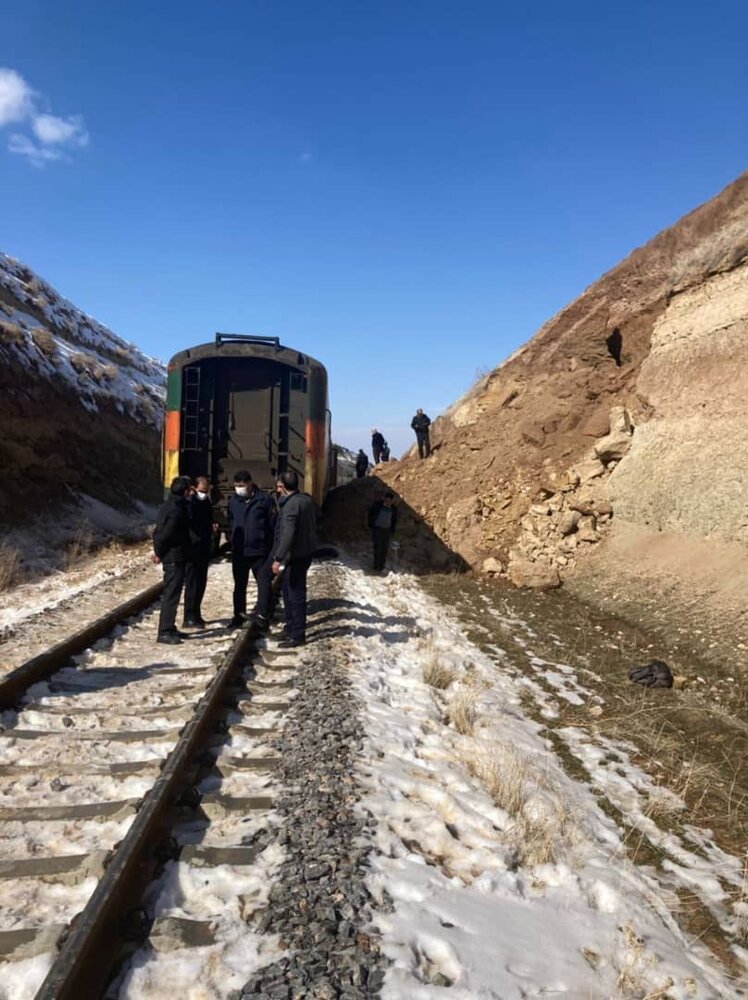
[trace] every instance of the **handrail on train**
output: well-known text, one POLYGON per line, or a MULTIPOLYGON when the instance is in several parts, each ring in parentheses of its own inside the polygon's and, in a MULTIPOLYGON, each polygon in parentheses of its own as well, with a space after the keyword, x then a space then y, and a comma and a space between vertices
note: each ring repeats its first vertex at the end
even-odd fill
POLYGON ((225 343, 250 343, 261 344, 269 346, 274 346, 277 350, 281 349, 280 337, 271 337, 259 335, 241 334, 225 333, 217 332, 215 336, 215 341, 216 347, 220 347, 225 343))

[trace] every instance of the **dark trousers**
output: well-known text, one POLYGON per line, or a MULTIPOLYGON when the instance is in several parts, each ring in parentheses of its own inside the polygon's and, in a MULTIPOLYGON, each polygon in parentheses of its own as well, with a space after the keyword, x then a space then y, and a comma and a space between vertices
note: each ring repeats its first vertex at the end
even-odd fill
POLYGON ((286 622, 286 628, 290 638, 299 641, 305 640, 307 592, 307 576, 312 558, 289 561, 284 573, 282 583, 282 590, 285 608, 286 622))
POLYGON ((168 562, 163 564, 164 580, 164 589, 162 593, 158 630, 159 636, 175 630, 176 615, 185 579, 186 563, 182 562, 168 562))
POLYGON ((255 556, 246 556, 235 553, 232 557, 232 569, 234 581, 233 602, 234 617, 246 614, 247 596, 247 589, 250 571, 253 575, 257 585, 257 598, 255 607, 259 613, 266 614, 270 599, 271 575, 266 571, 267 563, 267 557, 263 555, 255 556))
POLYGON ((390 528, 379 528, 375 527, 372 529, 373 549, 373 565, 375 570, 380 570, 384 568, 391 538, 392 533, 390 528))
POLYGON ((424 459, 424 453, 427 458, 431 453, 429 431, 425 431, 416 431, 417 442, 419 457, 424 459))
POLYGON ((185 620, 201 619, 201 605, 206 589, 210 556, 206 553, 194 553, 186 565, 185 584, 184 615, 185 620))
POLYGON ((379 464, 381 457, 382 452, 381 448, 373 448, 373 456, 374 464, 379 464))

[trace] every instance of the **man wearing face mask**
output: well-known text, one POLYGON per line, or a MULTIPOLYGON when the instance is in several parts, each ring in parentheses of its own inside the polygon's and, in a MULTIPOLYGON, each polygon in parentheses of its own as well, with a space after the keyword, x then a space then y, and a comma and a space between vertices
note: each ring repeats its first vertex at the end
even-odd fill
POLYGON ((288 470, 279 475, 277 485, 280 496, 280 521, 274 546, 273 575, 283 574, 282 588, 286 617, 287 638, 279 643, 281 648, 290 648, 305 645, 307 599, 307 574, 317 547, 316 530, 316 517, 313 500, 310 496, 299 492, 299 479, 296 471, 288 470))
POLYGON ((170 487, 170 496, 159 509, 153 536, 153 562, 164 566, 164 589, 162 593, 157 643, 178 644, 182 639, 175 626, 176 614, 185 578, 186 566, 190 550, 189 514, 187 504, 193 489, 190 477, 180 476, 173 480, 170 487))
POLYGON ((189 498, 188 504, 190 536, 190 557, 186 567, 184 613, 183 627, 195 627, 204 628, 206 624, 201 615, 201 605, 207 583, 208 569, 213 551, 213 542, 216 525, 213 519, 213 512, 209 494, 210 484, 207 476, 198 476, 195 481, 196 492, 189 498))
POLYGON ((269 496, 256 487, 248 470, 238 470, 234 477, 234 495, 230 497, 228 505, 229 535, 232 557, 232 569, 234 581, 233 604, 233 618, 229 624, 230 628, 240 628, 246 616, 247 587, 250 571, 254 576, 257 586, 257 608, 261 610, 268 607, 270 600, 269 591, 271 580, 263 570, 272 542, 272 502, 269 496))

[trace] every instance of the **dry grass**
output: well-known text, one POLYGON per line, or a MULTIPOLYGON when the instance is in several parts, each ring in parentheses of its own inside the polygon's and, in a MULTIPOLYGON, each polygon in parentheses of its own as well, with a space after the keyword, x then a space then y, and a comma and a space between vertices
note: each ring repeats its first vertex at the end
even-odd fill
POLYGON ((31 335, 35 345, 40 352, 48 358, 52 358, 56 352, 56 344, 53 336, 49 331, 41 327, 38 327, 31 331, 31 335))
POLYGON ((25 573, 20 554, 17 549, 2 543, 0 546, 0 592, 7 590, 23 582, 25 578, 25 573))
POLYGON ((66 546, 63 557, 63 568, 66 573, 83 564, 97 547, 96 537, 90 525, 82 524, 77 530, 71 542, 66 546))
POLYGON ((69 360, 72 366, 78 374, 90 373, 96 368, 96 360, 89 355, 79 352, 71 355, 69 360))
POLYGON ((477 699, 475 690, 470 687, 463 687, 456 692, 449 703, 447 711, 448 722, 453 725, 457 732, 463 735, 473 735, 477 718, 477 699))
POLYGON ((14 323, 2 320, 0 323, 0 342, 20 346, 25 340, 24 332, 21 327, 14 323))
POLYGON ((509 745, 492 743, 479 746, 476 755, 465 762, 469 770, 485 787, 495 804, 511 816, 511 823, 507 830, 517 863, 532 866, 556 862, 578 841, 579 833, 572 808, 554 791, 546 774, 540 771, 532 760, 509 745))
POLYGON ((668 1000, 674 995, 669 991, 676 983, 670 975, 651 991, 644 980, 650 978, 649 974, 658 960, 654 955, 646 952, 643 939, 637 935, 631 924, 627 923, 620 929, 623 935, 627 953, 627 959, 620 971, 617 981, 617 996, 623 1000, 668 1000))
POLYGON ((438 690, 446 690, 455 679, 455 671, 440 660, 436 654, 432 654, 425 663, 422 669, 422 676, 425 683, 438 690))

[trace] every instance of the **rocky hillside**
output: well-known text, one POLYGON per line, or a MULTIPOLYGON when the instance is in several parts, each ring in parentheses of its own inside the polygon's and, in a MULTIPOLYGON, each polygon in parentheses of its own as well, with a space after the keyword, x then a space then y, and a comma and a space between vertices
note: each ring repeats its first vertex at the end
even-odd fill
POLYGON ((748 173, 635 252, 544 325, 526 345, 480 381, 435 423, 433 457, 421 462, 413 455, 377 470, 443 543, 474 567, 507 576, 518 585, 549 587, 567 581, 583 590, 593 577, 597 588, 666 577, 671 591, 685 570, 671 570, 674 552, 704 562, 705 553, 731 546, 730 566, 744 565, 748 535, 748 410, 747 339, 748 305, 748 173), (634 562, 642 572, 626 577, 634 562))
POLYGON ((164 367, 79 310, 23 264, 0 253, 0 426, 0 460, 4 473, 0 496, 0 522, 4 527, 28 523, 30 510, 57 509, 61 500, 72 504, 92 498, 119 509, 158 498, 160 431, 165 376, 164 367))

